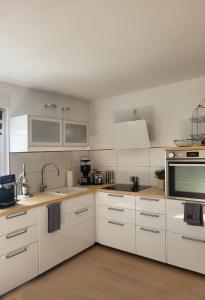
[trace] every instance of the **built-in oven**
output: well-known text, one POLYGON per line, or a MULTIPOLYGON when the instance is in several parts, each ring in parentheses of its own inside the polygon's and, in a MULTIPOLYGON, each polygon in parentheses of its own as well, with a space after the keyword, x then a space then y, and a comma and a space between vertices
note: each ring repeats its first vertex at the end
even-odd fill
POLYGON ((173 198, 178 199, 182 198, 191 199, 205 199, 205 150, 196 151, 192 150, 193 151, 174 151, 176 152, 167 151, 166 156, 166 194, 168 198, 173 198))

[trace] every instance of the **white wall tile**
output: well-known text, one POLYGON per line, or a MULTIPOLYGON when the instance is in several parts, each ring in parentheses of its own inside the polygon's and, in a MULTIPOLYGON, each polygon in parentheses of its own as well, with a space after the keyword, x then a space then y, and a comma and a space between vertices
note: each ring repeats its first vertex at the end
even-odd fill
POLYGON ((80 178, 81 174, 80 176, 80 171, 79 167, 75 167, 77 168, 72 168, 73 174, 73 181, 74 185, 81 183, 80 182, 80 178))
POLYGON ((143 166, 148 167, 149 165, 149 149, 131 149, 129 150, 121 150, 117 151, 117 166, 131 166, 129 167, 138 166, 143 166))
POLYGON ((130 177, 133 176, 138 176, 139 178, 139 184, 142 185, 149 185, 150 180, 149 179, 149 167, 117 167, 117 171, 116 182, 119 183, 131 183, 130 181, 130 177))
POLYGON ((78 168, 76 167, 80 168, 80 161, 81 157, 86 156, 89 158, 90 158, 90 154, 89 151, 74 151, 71 153, 72 159, 72 167, 74 168, 78 168))
POLYGON ((40 191, 41 179, 41 174, 40 172, 36 172, 34 173, 27 173, 28 182, 30 186, 30 191, 31 193, 35 193, 40 191))
POLYGON ((67 182, 67 175, 66 170, 60 170, 60 172, 59 177, 56 172, 57 171, 50 171, 46 172, 45 177, 45 184, 47 185, 47 189, 52 189, 56 188, 65 187, 67 182))
POLYGON ((150 166, 154 167, 157 166, 165 166, 165 152, 163 148, 151 148, 150 151, 150 166))
POLYGON ((99 167, 101 166, 105 167, 107 166, 112 167, 116 166, 116 151, 112 150, 98 150, 94 151, 91 151, 91 160, 93 168, 99 167))
MULTIPOLYGON (((45 152, 45 163, 55 163, 61 170, 70 169, 72 166, 71 160, 72 158, 72 153, 70 152, 45 152)), ((54 166, 50 166, 46 169, 50 171, 53 170, 54 172, 55 168, 54 166)))
POLYGON ((159 185, 158 184, 158 181, 156 177, 155 179, 155 171, 158 170, 165 168, 163 166, 161 167, 150 167, 150 185, 155 186, 159 185))
POLYGON ((23 168, 23 163, 25 163, 26 168, 26 172, 36 172, 41 171, 42 168, 44 164, 44 153, 40 153, 35 152, 37 153, 11 153, 10 156, 10 172, 13 173, 21 173, 23 168))

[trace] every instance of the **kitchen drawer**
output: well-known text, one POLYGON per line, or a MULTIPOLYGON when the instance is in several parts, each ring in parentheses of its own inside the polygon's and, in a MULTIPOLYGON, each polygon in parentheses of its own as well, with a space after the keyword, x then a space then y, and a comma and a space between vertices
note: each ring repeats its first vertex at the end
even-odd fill
POLYGON ((89 220, 95 219, 94 218, 94 207, 92 206, 88 207, 86 207, 70 213, 66 215, 66 228, 69 228, 85 222, 89 220))
POLYGON ((135 225, 132 224, 122 223, 110 220, 104 219, 98 219, 96 225, 96 234, 97 242, 104 245, 121 250, 128 252, 134 253, 136 252, 135 247, 135 225))
POLYGON ((0 257, 0 295, 1 295, 18 286, 30 280, 38 275, 38 243, 33 243, 33 244, 19 248, 14 251, 10 252, 5 255, 0 257), (1 273, 2 269, 4 271, 1 273))
POLYGON ((105 205, 114 207, 131 209, 135 209, 135 196, 130 195, 116 194, 112 192, 109 193, 99 192, 97 193, 96 194, 96 204, 105 205))
POLYGON ((35 209, 24 210, 18 213, 8 215, 8 216, 1 217, 0 225, 0 235, 2 235, 27 227, 38 223, 38 209, 34 208, 35 209))
POLYGON ((163 262, 167 261, 166 260, 166 253, 165 248, 166 250, 165 244, 166 246, 165 235, 165 231, 151 228, 146 226, 136 226, 136 253, 141 256, 156 260, 163 262))
POLYGON ((85 194, 87 195, 80 196, 66 201, 66 213, 72 212, 78 210, 94 205, 94 194, 85 194))
POLYGON ((35 226, 26 227, 9 233, 5 235, 0 237, 0 255, 2 255, 8 252, 10 252, 16 249, 32 243, 38 241, 38 225, 33 225, 35 226))
POLYGON ((174 233, 168 232, 167 235, 167 262, 170 264, 187 269, 198 272, 204 274, 205 274, 205 239, 202 239, 194 237, 187 235, 182 235, 174 233))
POLYGON ((96 208, 96 219, 101 218, 102 218, 119 221, 126 223, 135 224, 135 210, 128 209, 114 206, 97 205, 96 208))
MULTIPOLYGON (((184 221, 184 204, 183 206, 184 201, 175 200, 171 199, 167 199, 167 229, 168 231, 183 234, 187 234, 191 236, 205 237, 205 226, 195 226, 189 225, 185 222, 184 221)), ((204 225, 205 223, 205 207, 203 208, 204 212, 204 225)))
POLYGON ((94 244, 94 220, 90 220, 86 222, 70 228, 66 230, 66 235, 65 233, 66 239, 66 258, 69 258, 82 251, 94 244))
POLYGON ((151 197, 136 197, 136 210, 140 210, 144 211, 160 213, 161 214, 165 214, 165 204, 166 200, 164 199, 155 198, 151 197))
POLYGON ((159 229, 165 230, 165 215, 160 214, 151 212, 140 211, 136 211, 136 225, 142 226, 146 226, 154 228, 159 229))

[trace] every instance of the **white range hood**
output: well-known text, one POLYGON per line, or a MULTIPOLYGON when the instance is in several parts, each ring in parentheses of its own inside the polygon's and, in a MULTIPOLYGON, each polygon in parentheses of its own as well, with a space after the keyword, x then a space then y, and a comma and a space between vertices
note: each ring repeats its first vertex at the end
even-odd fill
POLYGON ((132 121, 124 122, 114 123, 113 134, 113 149, 124 149, 143 148, 149 148, 150 146, 150 142, 149 137, 146 120, 134 120, 136 121, 132 121))

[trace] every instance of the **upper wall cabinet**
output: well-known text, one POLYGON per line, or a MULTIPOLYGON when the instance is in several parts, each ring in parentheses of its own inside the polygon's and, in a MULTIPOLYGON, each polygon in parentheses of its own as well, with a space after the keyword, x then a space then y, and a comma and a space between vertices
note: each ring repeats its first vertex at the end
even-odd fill
POLYGON ((39 151, 58 151, 69 150, 69 147, 74 147, 71 149, 79 149, 76 147, 83 147, 87 149, 88 143, 88 135, 87 124, 77 123, 59 120, 59 119, 46 118, 42 117, 24 115, 22 116, 18 116, 10 119, 10 152, 16 152, 39 151))
POLYGON ((67 121, 63 121, 63 142, 65 146, 88 146, 88 124, 84 123, 74 122, 67 121))

